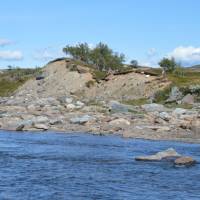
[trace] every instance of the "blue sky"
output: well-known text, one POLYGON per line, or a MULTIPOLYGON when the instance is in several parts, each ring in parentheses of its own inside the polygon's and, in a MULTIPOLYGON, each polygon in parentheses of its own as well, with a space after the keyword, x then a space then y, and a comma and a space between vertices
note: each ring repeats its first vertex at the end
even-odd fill
POLYGON ((100 0, 18 0, 2 0, 0 4, 0 68, 12 65, 26 67, 42 66, 48 61, 57 57, 63 56, 62 49, 66 44, 75 44, 78 42, 87 42, 92 45, 101 41, 106 43, 116 51, 125 53, 128 62, 132 59, 136 59, 142 64, 156 66, 158 61, 164 56, 173 56, 180 62, 185 65, 191 65, 200 63, 200 18, 199 14, 200 0, 100 0))

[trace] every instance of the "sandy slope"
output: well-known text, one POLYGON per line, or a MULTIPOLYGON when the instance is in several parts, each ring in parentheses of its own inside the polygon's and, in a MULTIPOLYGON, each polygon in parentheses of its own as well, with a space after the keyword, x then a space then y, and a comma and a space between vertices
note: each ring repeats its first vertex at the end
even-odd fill
POLYGON ((74 95, 80 98, 97 99, 105 100, 112 99, 120 100, 135 99, 147 97, 151 97, 156 91, 166 86, 169 82, 163 82, 156 77, 151 76, 147 77, 143 74, 134 73, 134 72, 128 74, 122 75, 111 75, 108 81, 103 81, 100 83, 96 83, 93 87, 89 88, 86 85, 87 82, 93 80, 91 73, 80 73, 76 71, 72 71, 68 68, 71 64, 64 60, 48 64, 44 69, 45 79, 38 81, 34 79, 27 82, 16 92, 16 96, 31 97, 32 100, 36 97, 54 97, 67 96, 74 95))

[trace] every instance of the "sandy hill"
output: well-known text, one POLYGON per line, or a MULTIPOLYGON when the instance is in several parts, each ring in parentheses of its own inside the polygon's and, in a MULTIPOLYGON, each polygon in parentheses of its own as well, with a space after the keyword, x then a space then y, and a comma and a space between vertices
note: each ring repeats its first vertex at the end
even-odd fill
POLYGON ((50 97, 57 97, 68 96, 73 95, 80 99, 85 100, 85 99, 92 100, 96 99, 101 100, 115 99, 120 100, 126 100, 143 98, 147 98, 152 96, 156 91, 161 89, 165 87, 169 82, 164 82, 156 76, 149 76, 141 73, 137 73, 133 72, 125 74, 117 75, 109 75, 106 80, 102 80, 97 83, 94 78, 91 68, 82 65, 78 65, 71 60, 61 59, 49 63, 43 68, 43 72, 44 80, 43 78, 40 80, 32 79, 26 82, 23 86, 19 88, 15 94, 15 96, 20 97, 24 97, 30 99, 30 101, 34 101, 35 98, 50 97))

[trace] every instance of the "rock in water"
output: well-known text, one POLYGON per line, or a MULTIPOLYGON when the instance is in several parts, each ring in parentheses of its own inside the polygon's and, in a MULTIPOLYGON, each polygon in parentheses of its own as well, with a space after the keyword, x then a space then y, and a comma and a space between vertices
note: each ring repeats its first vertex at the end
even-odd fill
POLYGON ((140 156, 135 158, 135 160, 140 161, 159 161, 163 159, 177 157, 181 157, 181 155, 176 152, 173 148, 170 148, 164 151, 159 152, 153 155, 147 156, 140 156))
POLYGON ((19 125, 16 129, 16 131, 23 131, 24 127, 25 127, 24 124, 19 125))
POLYGON ((175 166, 176 165, 192 165, 196 163, 196 162, 193 158, 189 157, 180 157, 178 158, 174 161, 175 166))

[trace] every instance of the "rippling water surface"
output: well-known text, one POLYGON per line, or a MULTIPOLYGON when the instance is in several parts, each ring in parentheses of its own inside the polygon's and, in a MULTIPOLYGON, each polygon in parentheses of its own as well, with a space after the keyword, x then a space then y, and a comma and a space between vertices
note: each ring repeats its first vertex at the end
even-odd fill
POLYGON ((176 168, 171 163, 165 162, 158 163, 152 162, 147 163, 134 161, 135 156, 154 153, 161 150, 171 147, 175 148, 179 153, 190 155, 200 161, 200 145, 171 142, 157 142, 140 140, 124 139, 118 137, 108 136, 95 136, 84 134, 43 133, 42 133, 20 133, 0 131, 0 200, 46 200, 95 200, 99 199, 106 200, 166 200, 200 200, 200 164, 189 168, 176 168))

